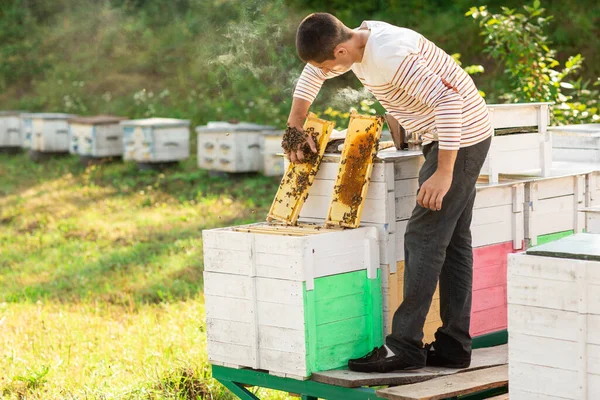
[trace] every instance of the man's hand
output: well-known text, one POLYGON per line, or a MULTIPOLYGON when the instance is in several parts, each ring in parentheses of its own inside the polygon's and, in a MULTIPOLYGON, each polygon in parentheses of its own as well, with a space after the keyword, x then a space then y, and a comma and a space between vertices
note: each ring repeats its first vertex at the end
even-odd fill
POLYGON ((316 145, 312 137, 304 132, 304 130, 300 127, 289 126, 284 135, 283 147, 287 158, 293 163, 302 163, 308 154, 304 154, 307 149, 305 145, 308 144, 309 148, 312 153, 317 153, 316 145))
POLYGON ((443 199, 451 187, 452 181, 452 173, 449 173, 438 170, 426 181, 425 181, 419 190, 417 198, 417 203, 422 207, 437 211, 441 210, 443 199))

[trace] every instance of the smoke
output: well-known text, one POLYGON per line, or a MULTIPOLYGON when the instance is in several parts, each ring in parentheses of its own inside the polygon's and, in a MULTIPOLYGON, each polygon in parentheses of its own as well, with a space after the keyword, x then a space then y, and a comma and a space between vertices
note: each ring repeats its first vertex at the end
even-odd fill
POLYGON ((358 107, 361 101, 366 100, 374 103, 375 99, 373 96, 366 88, 354 89, 350 87, 346 87, 338 90, 333 96, 330 104, 334 109, 343 110, 347 110, 351 107, 358 107))

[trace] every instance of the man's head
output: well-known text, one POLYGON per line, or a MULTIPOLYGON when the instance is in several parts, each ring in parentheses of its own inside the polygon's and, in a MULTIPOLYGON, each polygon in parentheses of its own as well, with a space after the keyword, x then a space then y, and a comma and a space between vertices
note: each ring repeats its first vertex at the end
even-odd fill
POLYGON ((348 50, 348 41, 352 38, 353 32, 334 16, 327 13, 313 13, 305 18, 301 23, 297 30, 296 43, 297 51, 299 56, 302 60, 322 69, 326 72, 331 71, 335 71, 342 72, 348 70, 354 62, 351 57, 348 50))

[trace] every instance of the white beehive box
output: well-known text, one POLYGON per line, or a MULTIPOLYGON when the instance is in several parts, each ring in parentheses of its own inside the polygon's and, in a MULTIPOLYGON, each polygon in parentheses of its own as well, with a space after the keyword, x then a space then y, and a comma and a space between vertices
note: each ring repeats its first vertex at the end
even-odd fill
POLYGON ((22 127, 22 121, 21 117, 22 111, 0 111, 0 148, 21 148, 23 140, 22 127))
POLYGON ((61 153, 65 153, 69 151, 69 134, 68 119, 76 117, 76 115, 59 113, 26 113, 22 115, 23 126, 25 134, 24 143, 24 147, 36 152, 61 153))
POLYGON ((472 244, 473 248, 509 242, 513 242, 513 249, 517 250, 522 248, 525 237, 525 214, 524 210, 525 196, 525 181, 512 180, 494 184, 480 183, 476 187, 477 193, 474 206, 471 226, 472 236, 472 244))
POLYGON ((510 255, 508 269, 509 357, 510 400, 551 399, 600 399, 600 235, 579 234, 528 250, 527 254, 510 255))
POLYGON ((80 117, 69 120, 69 128, 70 142, 69 153, 87 157, 108 157, 121 156, 123 152, 123 130, 119 123, 126 119, 122 117, 103 115, 88 117, 80 117))
POLYGON ((284 158, 281 154, 283 152, 281 144, 282 143, 283 131, 277 130, 263 130, 261 138, 261 149, 263 160, 263 174, 266 176, 281 176, 285 173, 284 158))
POLYGON ((186 120, 169 118, 150 118, 148 119, 129 120, 120 122, 123 132, 123 156, 124 160, 131 160, 140 163, 147 163, 176 162, 189 158, 190 146, 190 121, 186 120))
POLYGON ((498 183, 498 174, 520 174, 530 172, 534 172, 544 176, 549 176, 552 163, 552 146, 550 134, 547 129, 549 118, 549 103, 517 103, 513 104, 500 104, 488 105, 493 130, 529 127, 536 127, 536 133, 512 133, 493 137, 491 146, 488 154, 480 175, 488 175, 490 183, 498 183))
POLYGON ((206 309, 208 358, 212 364, 234 367, 246 367, 268 370, 271 374, 301 379, 309 377, 312 372, 346 366, 348 359, 364 354, 383 342, 381 314, 381 286, 378 269, 378 254, 375 228, 361 228, 348 230, 307 227, 276 226, 262 223, 258 224, 203 231, 204 267, 204 290, 206 309))
POLYGON ((600 234, 600 206, 594 206, 596 207, 591 207, 583 210, 586 220, 585 225, 586 223, 586 233, 600 234))
POLYGON ((586 207, 600 206, 600 171, 594 171, 586 174, 586 207))
POLYGON ((580 124, 576 125, 556 126, 548 128, 552 135, 553 159, 558 161, 581 162, 586 162, 600 164, 600 124, 580 124))
POLYGON ((581 209, 585 207, 586 191, 586 174, 574 174, 573 175, 559 176, 544 178, 535 178, 526 183, 525 190, 525 237, 531 246, 535 246, 539 240, 545 241, 554 240, 552 235, 568 232, 573 233, 582 232, 585 226, 585 217, 581 209))
POLYGON ((234 173, 262 171, 264 161, 261 152, 261 140, 262 132, 274 128, 267 126, 243 122, 234 124, 226 122, 210 122, 205 126, 200 126, 195 129, 198 135, 198 166, 204 169, 234 173))
MULTIPOLYGON (((404 259, 404 234, 408 220, 416 204, 416 195, 418 187, 418 173, 425 159, 420 151, 397 151, 393 148, 379 151, 373 168, 361 219, 361 226, 371 226, 377 228, 382 287, 384 329, 388 334, 391 328, 389 323, 395 302, 393 298, 399 295, 396 290, 399 285, 398 269, 404 259)), ((332 197, 340 160, 340 154, 326 154, 321 163, 313 184, 309 189, 308 196, 300 213, 299 221, 324 223, 332 197)))

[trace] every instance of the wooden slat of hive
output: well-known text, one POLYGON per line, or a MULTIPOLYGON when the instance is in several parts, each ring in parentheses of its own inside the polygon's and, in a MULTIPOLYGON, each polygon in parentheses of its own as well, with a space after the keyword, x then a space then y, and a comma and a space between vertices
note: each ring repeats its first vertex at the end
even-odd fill
POLYGON ((326 226, 338 225, 351 228, 355 228, 359 226, 373 167, 373 160, 377 152, 378 142, 382 132, 383 120, 382 116, 366 116, 353 114, 350 119, 345 145, 341 155, 339 172, 337 176, 326 222, 326 226))
POLYGON ((312 129, 318 133, 318 141, 319 157, 314 165, 306 164, 298 164, 290 163, 284 175, 267 217, 267 221, 278 220, 290 225, 294 225, 298 218, 301 209, 307 197, 308 191, 310 186, 314 180, 324 153, 327 142, 335 124, 318 118, 312 113, 310 113, 303 127, 306 132, 312 129))

